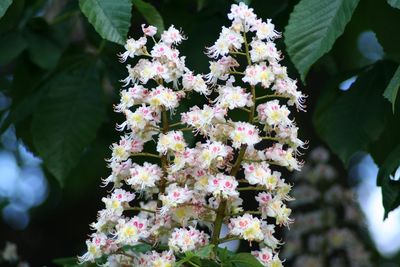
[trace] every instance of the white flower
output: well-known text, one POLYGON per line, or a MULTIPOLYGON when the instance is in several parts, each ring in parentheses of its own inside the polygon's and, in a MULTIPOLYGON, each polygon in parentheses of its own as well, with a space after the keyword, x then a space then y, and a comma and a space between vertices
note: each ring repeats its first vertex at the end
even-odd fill
POLYGON ((173 26, 175 25, 171 25, 168 29, 169 30, 164 31, 161 36, 161 41, 166 44, 168 45, 177 44, 182 43, 180 42, 186 38, 181 34, 182 33, 173 26))
POLYGON ((193 90, 204 95, 208 95, 212 92, 211 91, 207 86, 207 85, 200 74, 194 76, 192 72, 188 72, 183 75, 182 80, 182 86, 187 90, 193 90))
POLYGON ((152 90, 151 91, 148 97, 148 102, 152 107, 156 107, 157 108, 162 106, 166 108, 167 109, 173 109, 177 107, 179 103, 179 101, 178 103, 180 97, 176 91, 175 93, 172 89, 159 85, 159 86, 152 90))
POLYGON ((264 266, 268 266, 268 265, 271 261, 273 257, 273 252, 270 248, 266 247, 263 247, 260 251, 253 251, 252 253, 264 266))
POLYGON ((127 127, 134 132, 137 132, 145 129, 146 126, 153 125, 158 122, 160 121, 160 113, 155 111, 149 107, 144 105, 135 110, 135 112, 128 110, 125 111, 126 121, 122 123, 123 124, 117 126, 117 129, 121 131, 126 127, 127 127))
POLYGON ((208 244, 209 236, 202 231, 200 231, 190 226, 189 229, 182 228, 178 228, 173 231, 168 241, 168 246, 176 252, 183 253, 188 251, 192 251, 200 247, 204 246, 208 244))
MULTIPOLYGON (((263 266, 270 267, 283 267, 282 261, 279 258, 278 254, 276 254, 274 255, 272 250, 267 247, 265 247, 260 250, 261 251, 253 251, 252 253, 259 261, 263 266)), ((306 264, 300 266, 308 266, 310 267, 314 265, 306 264)))
POLYGON ((275 43, 271 42, 265 42, 258 40, 253 40, 250 44, 251 48, 250 52, 251 60, 254 62, 258 62, 267 60, 273 62, 278 61, 281 59, 281 55, 279 51, 277 49, 275 43))
POLYGON ((152 252, 148 252, 145 254, 140 254, 140 256, 139 257, 135 257, 135 262, 134 266, 149 267, 171 267, 175 266, 175 262, 176 260, 173 251, 165 251, 161 252, 151 251, 152 252))
POLYGON ((126 50, 125 52, 119 55, 120 59, 121 62, 125 62, 129 56, 131 58, 138 55, 143 55, 144 49, 143 49, 146 44, 147 40, 145 37, 142 37, 137 40, 130 38, 126 41, 126 43, 124 47, 126 50))
POLYGON ((230 29, 229 28, 223 27, 219 37, 213 46, 207 48, 207 53, 209 57, 216 58, 220 56, 224 56, 228 55, 230 50, 235 49, 237 50, 241 48, 241 47, 244 42, 243 36, 241 34, 230 29))
POLYGON ((99 233, 101 234, 92 234, 92 239, 90 240, 86 240, 87 252, 83 255, 79 257, 79 262, 84 262, 89 261, 94 262, 95 259, 100 258, 103 254, 102 247, 106 245, 107 238, 105 234, 99 233))
POLYGON ((122 219, 118 220, 118 224, 116 226, 116 232, 115 234, 116 238, 116 242, 122 245, 136 245, 140 239, 146 239, 150 234, 147 228, 147 220, 135 216, 130 219, 122 219))
POLYGON ((264 235, 263 235, 261 227, 261 221, 257 218, 249 214, 245 214, 242 216, 240 216, 236 218, 232 218, 228 226, 229 228, 229 233, 232 235, 239 236, 246 240, 251 241, 260 241, 264 239, 264 235))
POLYGON ((158 165, 152 164, 146 162, 141 166, 136 164, 130 169, 130 173, 131 175, 129 179, 127 179, 126 183, 134 188, 138 190, 143 190, 146 188, 155 186, 155 183, 159 181, 162 175, 162 171, 160 167, 158 165))
POLYGON ((207 105, 203 105, 203 110, 196 106, 190 108, 190 111, 186 112, 187 113, 182 113, 182 122, 183 122, 193 127, 202 132, 207 130, 211 127, 217 122, 223 122, 225 121, 224 117, 226 113, 224 109, 217 107, 212 107, 207 105))
POLYGON ((293 156, 294 152, 293 149, 289 148, 287 150, 283 149, 283 145, 279 143, 275 143, 272 147, 267 148, 265 154, 268 159, 273 161, 281 166, 287 167, 290 170, 300 170, 301 166, 302 166, 302 162, 300 162, 293 156))
POLYGON ((161 134, 159 135, 159 139, 157 145, 157 151, 162 154, 166 154, 169 151, 177 152, 182 154, 184 150, 187 145, 184 139, 182 131, 171 131, 166 134, 161 134))
POLYGON ((239 65, 237 61, 233 58, 229 56, 227 57, 223 57, 217 61, 211 61, 209 66, 210 72, 209 74, 205 75, 206 80, 208 83, 215 84, 218 80, 219 79, 223 80, 227 80, 229 75, 228 75, 230 68, 234 67, 239 65))
POLYGON ((257 109, 259 120, 261 123, 265 124, 265 123, 269 125, 270 126, 282 126, 286 127, 292 125, 292 121, 289 118, 290 112, 288 108, 284 105, 280 106, 278 100, 274 100, 267 102, 258 106, 257 109))
POLYGON ((145 35, 150 37, 154 36, 157 32, 157 28, 153 26, 150 25, 146 27, 146 25, 144 24, 141 25, 142 30, 145 35))
POLYGON ((234 4, 231 7, 231 13, 228 14, 228 18, 231 20, 235 21, 239 21, 243 24, 244 22, 246 25, 246 32, 249 28, 249 27, 255 23, 257 18, 253 11, 253 8, 249 8, 245 3, 241 2, 238 5, 234 4))
POLYGON ((135 195, 122 189, 116 189, 111 196, 112 197, 106 198, 102 198, 102 200, 106 205, 106 209, 110 210, 113 214, 120 216, 124 210, 124 206, 135 198, 135 195))
POLYGON ((263 186, 264 186, 269 190, 274 190, 277 185, 279 180, 280 180, 281 173, 280 173, 276 171, 271 171, 268 164, 264 162, 260 163, 247 163, 243 164, 245 175, 246 180, 251 184, 253 185, 257 184, 263 186))
POLYGON ((271 19, 267 19, 267 22, 263 22, 262 20, 257 20, 256 24, 254 25, 252 29, 254 31, 255 29, 256 33, 256 36, 261 40, 266 39, 269 41, 273 40, 280 37, 281 36, 280 33, 275 30, 275 25, 271 23, 271 19))
POLYGON ((166 212, 169 208, 176 207, 180 204, 182 204, 190 201, 191 197, 192 199, 193 192, 186 187, 180 187, 175 184, 177 183, 173 183, 166 188, 165 193, 164 195, 159 196, 159 198, 162 202, 163 204, 163 208, 162 212, 166 212))
POLYGON ((247 93, 245 89, 238 86, 234 87, 235 86, 220 86, 218 90, 219 91, 219 95, 216 99, 217 101, 216 105, 221 107, 224 108, 232 109, 240 107, 250 106, 254 104, 253 103, 251 99, 251 94, 247 93))
POLYGON ((218 175, 212 176, 210 177, 208 181, 207 191, 211 193, 216 197, 221 196, 224 198, 232 197, 236 197, 240 194, 236 190, 238 183, 235 178, 236 177, 230 176, 228 176, 221 173, 216 174, 218 175))
POLYGON ((149 92, 148 90, 141 85, 136 84, 132 87, 131 87, 126 90, 121 90, 120 94, 121 98, 120 102, 119 104, 115 106, 115 111, 118 112, 123 112, 137 104, 141 104, 146 98, 149 92))
POLYGON ((259 143, 261 140, 258 133, 259 132, 257 128, 253 125, 248 123, 242 122, 235 122, 234 124, 234 128, 231 132, 229 136, 233 143, 232 145, 234 148, 238 148, 242 145, 244 144, 249 146, 253 146, 255 144, 259 143))
POLYGON ((265 88, 269 88, 274 80, 274 75, 270 68, 271 67, 266 66, 265 62, 264 62, 257 65, 252 65, 247 67, 245 71, 245 75, 242 79, 243 81, 248 83, 251 85, 257 85, 259 82, 265 88))

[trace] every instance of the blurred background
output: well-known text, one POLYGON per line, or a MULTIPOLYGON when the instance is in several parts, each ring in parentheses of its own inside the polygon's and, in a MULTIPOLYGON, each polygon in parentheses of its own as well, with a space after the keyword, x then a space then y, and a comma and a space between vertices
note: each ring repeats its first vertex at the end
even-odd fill
MULTIPOLYGON (((110 157, 109 146, 119 138, 114 128, 123 118, 113 112, 113 104, 117 102, 121 79, 127 76, 124 65, 118 62, 117 54, 123 50, 122 46, 102 39, 79 9, 78 0, 14 0, 0 19, 0 113, 0 249, 5 256, 6 241, 16 244, 19 257, 33 266, 54 266, 53 259, 81 255, 85 249, 85 240, 90 232, 88 224, 95 220, 97 212, 102 206, 101 198, 107 194, 101 186, 101 178, 109 176, 104 159, 110 157)), ((310 141, 306 156, 314 147, 323 146, 332 150, 331 163, 340 178, 340 183, 355 192, 364 217, 360 222, 363 233, 363 241, 369 249, 376 266, 394 267, 400 265, 400 210, 395 209, 400 201, 399 186, 400 169, 396 172, 399 157, 390 151, 400 143, 397 129, 400 124, 397 111, 399 103, 390 104, 386 99, 378 99, 390 81, 400 57, 400 11, 383 0, 361 0, 343 34, 337 39, 332 48, 315 63, 303 83, 286 50, 283 38, 277 44, 284 53, 290 76, 298 79, 300 88, 307 96, 307 113, 301 113, 297 119, 301 138, 310 141), (377 186, 377 176, 388 177, 387 184, 377 186), (361 128, 364 132, 354 132, 350 125, 361 128), (388 163, 388 154, 396 159, 388 163), (382 189, 389 198, 382 199, 382 189), (390 212, 384 221, 385 209, 390 212), (345 101, 347 110, 341 106, 345 101)), ((226 15, 233 0, 155 0, 149 2, 160 14, 166 27, 171 24, 182 29, 188 38, 180 47, 189 67, 200 73, 208 73, 208 59, 204 54, 204 47, 212 45, 222 26, 229 24, 226 15)), ((298 0, 254 0, 249 3, 261 19, 271 18, 278 31, 284 32, 298 0)), ((146 22, 146 14, 133 7, 129 36, 136 38, 141 35, 140 25, 146 22)), ((0 0, 1 5, 9 0, 0 0)))

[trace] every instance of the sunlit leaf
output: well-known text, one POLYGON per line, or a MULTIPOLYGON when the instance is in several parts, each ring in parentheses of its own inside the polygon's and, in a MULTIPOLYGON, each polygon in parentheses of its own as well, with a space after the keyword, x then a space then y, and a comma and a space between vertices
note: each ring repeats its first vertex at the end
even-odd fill
POLYGON ((130 25, 132 2, 129 0, 79 0, 79 4, 82 11, 99 34, 103 38, 115 43, 124 44, 126 40, 130 25))
POLYGON ((12 4, 13 0, 1 0, 0 3, 0 18, 3 17, 3 16, 11 4, 12 4))
POLYGON ((392 7, 400 9, 400 0, 387 0, 387 1, 392 7))
POLYGON ((350 20, 359 0, 302 0, 295 7, 290 16, 289 22, 284 32, 285 42, 288 54, 299 72, 303 82, 311 66, 320 58, 331 49, 336 40, 344 31, 345 27, 350 20))

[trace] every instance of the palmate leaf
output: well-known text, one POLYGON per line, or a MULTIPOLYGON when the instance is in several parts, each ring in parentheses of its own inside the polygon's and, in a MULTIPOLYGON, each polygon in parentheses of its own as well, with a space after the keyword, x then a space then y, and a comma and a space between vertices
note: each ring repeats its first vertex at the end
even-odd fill
POLYGON ((100 36, 112 42, 121 44, 125 44, 130 25, 132 4, 131 0, 79 0, 80 9, 83 12, 100 36))
POLYGON ((13 0, 1 0, 0 3, 0 18, 3 17, 3 16, 6 12, 10 5, 12 4, 13 0))
POLYGON ((72 169, 77 165, 84 150, 96 136, 96 133, 103 119, 104 112, 102 91, 94 59, 91 59, 71 65, 61 71, 45 84, 46 88, 46 95, 42 97, 36 110, 33 116, 32 127, 33 143, 48 170, 56 177, 61 185, 72 169))
POLYGON ((344 31, 345 27, 350 20, 359 0, 301 0, 299 4, 295 6, 293 11, 290 16, 289 22, 284 32, 285 42, 289 56, 299 72, 303 82, 310 68, 317 60, 331 49, 335 41, 344 31))
POLYGON ((149 24, 154 26, 158 28, 157 33, 159 34, 163 32, 164 30, 164 24, 162 16, 160 14, 155 7, 148 3, 141 0, 132 0, 135 7, 142 15, 149 24))

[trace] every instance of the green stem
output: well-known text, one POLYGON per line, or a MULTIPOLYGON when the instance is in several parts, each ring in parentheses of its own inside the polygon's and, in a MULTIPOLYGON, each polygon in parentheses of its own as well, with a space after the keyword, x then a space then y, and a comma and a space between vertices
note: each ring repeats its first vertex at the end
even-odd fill
POLYGON ((275 95, 275 94, 273 95, 266 95, 259 97, 256 98, 257 101, 270 98, 288 98, 285 96, 275 95))
POLYGON ((247 187, 243 187, 236 189, 239 191, 264 191, 267 189, 263 187, 259 187, 249 186, 247 187))
POLYGON ((246 53, 237 51, 230 51, 229 53, 233 55, 241 55, 246 56, 246 53))
POLYGON ((161 158, 160 156, 155 154, 143 152, 139 153, 137 153, 130 155, 133 156, 144 156, 157 158, 161 158))
POLYGON ((169 126, 170 128, 178 126, 185 125, 181 122, 177 122, 177 123, 170 124, 169 126))
POLYGON ((246 75, 242 72, 234 71, 230 71, 229 74, 233 74, 242 75, 246 75))
POLYGON ((247 41, 247 39, 246 32, 243 32, 244 43, 245 47, 245 53, 247 60, 248 65, 251 65, 251 58, 249 52, 249 45, 247 41))
MULTIPOLYGON (((163 124, 162 131, 165 135, 167 133, 169 129, 168 114, 166 109, 164 108, 163 107, 162 114, 162 122, 163 124)), ((165 176, 167 176, 168 160, 167 156, 166 155, 162 155, 161 158, 161 163, 163 172, 165 176)), ((160 195, 165 194, 166 180, 163 175, 160 180, 160 195)), ((156 207, 161 208, 162 204, 162 203, 159 199, 156 207)))
MULTIPOLYGON (((225 217, 225 212, 227 205, 227 201, 221 198, 221 202, 217 210, 217 213, 214 225, 214 228, 211 240, 211 243, 217 246, 219 241, 219 237, 223 221, 225 217)), ((230 175, 235 177, 240 169, 241 163, 244 157, 248 145, 242 145, 239 152, 238 156, 233 167, 232 167, 230 175)), ((253 123, 255 111, 256 105, 255 107, 256 98, 255 87, 251 86, 252 99, 254 104, 251 108, 249 115, 249 123, 253 123)), ((249 45, 247 41, 246 33, 244 31, 243 35, 245 48, 245 53, 247 60, 248 65, 251 65, 251 60, 249 52, 249 45)))

